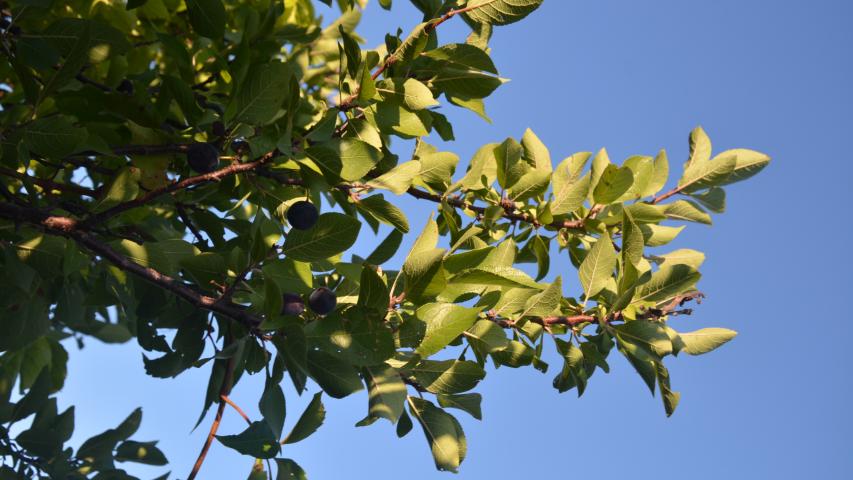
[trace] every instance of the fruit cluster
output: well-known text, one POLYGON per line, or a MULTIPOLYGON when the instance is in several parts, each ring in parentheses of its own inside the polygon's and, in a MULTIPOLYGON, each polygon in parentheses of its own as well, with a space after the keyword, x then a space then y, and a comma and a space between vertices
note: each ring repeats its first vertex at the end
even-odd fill
MULTIPOLYGON (((337 302, 335 293, 327 287, 319 287, 310 294, 308 300, 308 306, 315 314, 323 316, 330 314, 335 309, 337 302)), ((290 315, 297 316, 302 314, 305 309, 305 303, 303 299, 299 294, 293 293, 285 293, 283 296, 283 304, 281 312, 284 315, 290 315)))

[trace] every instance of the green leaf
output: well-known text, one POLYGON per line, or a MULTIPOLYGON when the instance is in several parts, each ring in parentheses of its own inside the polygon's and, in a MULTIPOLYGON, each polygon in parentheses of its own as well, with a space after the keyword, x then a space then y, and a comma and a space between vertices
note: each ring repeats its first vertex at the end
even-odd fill
POLYGON ((359 282, 358 305, 384 312, 387 310, 389 302, 389 290, 385 282, 378 272, 372 267, 368 265, 363 265, 359 282))
POLYGON ((294 461, 290 459, 284 459, 279 458, 275 459, 278 469, 276 477, 276 480, 307 480, 307 476, 303 469, 294 461))
POLYGON ((694 331, 681 333, 678 334, 684 345, 681 350, 691 355, 700 355, 715 350, 735 337, 738 333, 730 329, 719 328, 705 328, 694 331))
POLYGON ((363 370, 365 381, 368 387, 369 403, 368 418, 386 418, 392 423, 396 423, 404 411, 404 406, 407 393, 406 385, 402 380, 397 370, 386 365, 367 367, 363 370))
POLYGON ((402 241, 403 236, 402 233, 397 230, 392 230, 389 234, 365 260, 366 263, 374 265, 380 265, 391 259, 396 253, 402 241))
POLYGON ((227 447, 231 448, 242 454, 257 458, 266 459, 274 458, 278 453, 280 449, 280 445, 278 440, 273 433, 268 423, 264 421, 255 421, 250 424, 248 428, 239 434, 235 435, 216 435, 218 441, 227 447))
POLYGON ((357 219, 340 213, 331 212, 320 215, 318 221, 312 228, 305 230, 292 229, 288 233, 282 250, 285 256, 292 260, 310 262, 325 259, 344 252, 354 244, 358 236, 361 224, 357 219))
POLYGON ((437 353, 474 324, 480 311, 475 308, 469 308, 458 305, 446 303, 430 303, 420 307, 416 312, 416 317, 426 324, 426 331, 423 339, 415 352, 424 358, 437 353))
POLYGON ((417 364, 411 371, 418 384, 425 388, 431 393, 442 394, 451 394, 460 393, 473 389, 485 376, 485 371, 475 362, 455 360, 436 361, 426 360, 417 364))
POLYGON ((679 200, 671 204, 666 205, 665 214, 669 219, 690 221, 709 225, 713 223, 710 215, 705 212, 697 205, 691 201, 683 200, 679 200))
POLYGON ((673 350, 672 342, 665 329, 665 325, 659 322, 642 320, 636 320, 614 327, 616 336, 625 349, 634 356, 644 361, 658 361, 664 356, 671 354, 673 350))
POLYGON ((418 155, 422 167, 417 178, 418 182, 423 184, 435 190, 444 191, 450 185, 452 176, 459 161, 459 157, 451 152, 433 152, 418 155))
POLYGON ((506 348, 509 342, 503 328, 502 328, 494 322, 489 320, 478 320, 474 325, 464 332, 465 336, 472 345, 478 350, 483 353, 491 353, 506 348))
POLYGON ((553 283, 540 293, 532 296, 527 299, 524 309, 519 316, 521 318, 529 316, 534 317, 541 317, 549 315, 559 308, 562 297, 562 284, 561 277, 557 277, 553 283))
POLYGON ((735 166, 732 172, 721 185, 729 184, 741 181, 749 178, 755 175, 765 168, 770 163, 771 159, 768 155, 756 151, 745 149, 731 149, 718 154, 716 158, 735 157, 735 166))
POLYGON ((682 264, 677 264, 670 267, 665 267, 653 273, 649 281, 638 287, 634 296, 633 303, 647 301, 661 303, 689 290, 692 289, 701 277, 700 273, 690 266, 682 264))
MULTIPOLYGON (((358 366, 367 366, 380 364, 392 356, 394 352, 393 336, 388 326, 366 314, 360 309, 352 309, 347 312, 348 319, 344 319, 337 315, 331 315, 318 322, 312 322, 305 327, 305 335, 310 347, 317 347, 351 365, 358 366)), ((387 310, 387 298, 383 312, 387 310)))
POLYGON ((669 167, 668 158, 665 150, 661 150, 654 159, 653 166, 653 172, 646 188, 642 196, 648 196, 653 195, 660 191, 665 185, 669 177, 669 167))
POLYGON ((147 442, 125 441, 116 448, 115 455, 115 459, 120 462, 128 461, 142 464, 159 466, 166 465, 168 461, 164 454, 156 446, 156 442, 147 442))
POLYGON ((356 370, 348 363, 322 351, 309 350, 307 356, 307 365, 309 376, 330 396, 334 398, 343 398, 362 389, 362 382, 356 370))
POLYGON ((497 177, 499 185, 505 189, 509 188, 519 181, 526 172, 528 167, 526 163, 522 161, 523 147, 515 140, 508 137, 505 141, 495 148, 494 152, 497 163, 497 177))
POLYGON ((458 69, 469 69, 485 71, 497 75, 498 72, 490 56, 483 50, 472 45, 455 43, 444 45, 428 51, 422 55, 426 57, 444 62, 458 69))
POLYGON ((561 176, 559 172, 563 171, 569 166, 563 162, 554 173, 552 178, 552 182, 554 186, 554 197, 551 203, 550 207, 552 215, 563 215, 568 214, 577 210, 582 206, 584 201, 589 193, 591 182, 591 175, 588 174, 578 179, 574 179, 567 176, 561 176))
POLYGON ((617 167, 613 164, 609 164, 602 173, 600 178, 593 191, 593 198, 596 204, 607 205, 616 201, 631 189, 634 179, 633 171, 627 167, 617 167))
POLYGON ((357 181, 364 177, 379 161, 381 157, 379 150, 367 143, 353 138, 346 138, 334 140, 309 147, 306 151, 307 156, 319 166, 327 178, 335 184, 340 178, 345 181, 357 181))
POLYGON ((534 359, 535 353, 534 349, 519 341, 515 340, 511 340, 506 348, 493 353, 493 357, 496 363, 514 368, 530 365, 534 359))
POLYGON ((78 28, 64 32, 62 44, 64 52, 65 59, 52 77, 45 82, 38 100, 39 104, 67 81, 75 77, 80 71, 89 59, 89 54, 90 44, 92 37, 92 23, 88 21, 79 21, 78 28))
POLYGON ((226 12, 222 0, 186 0, 187 10, 190 23, 195 31, 200 35, 216 40, 224 36, 226 20, 226 12))
POLYGON ((408 233, 409 229, 409 225, 408 220, 402 210, 401 210, 393 204, 384 199, 383 195, 379 194, 368 197, 359 200, 358 205, 372 215, 378 220, 392 226, 403 233, 408 233))
POLYGON ((414 397, 408 397, 409 408, 412 414, 420 423, 432 452, 437 469, 456 472, 464 455, 456 424, 452 416, 428 401, 414 397))
POLYGON ((464 15, 473 22, 498 26, 516 22, 524 18, 540 6, 543 0, 471 0, 465 5, 468 10, 464 15))
POLYGON ((697 269, 704 263, 705 255, 701 252, 690 249, 680 249, 660 256, 653 257, 654 261, 663 267, 667 267, 672 265, 681 264, 687 265, 697 269))
POLYGON ((597 294, 606 287, 609 282, 615 268, 617 260, 617 256, 609 235, 606 234, 601 236, 587 254, 578 271, 581 284, 584 290, 587 299, 597 294))
POLYGON ((532 130, 528 128, 523 134, 521 143, 524 151, 523 157, 527 163, 537 170, 550 173, 552 169, 551 155, 546 146, 532 130))
POLYGON ((395 194, 400 195, 404 193, 410 188, 415 177, 419 175, 422 169, 422 165, 420 161, 412 160, 396 166, 391 170, 380 176, 367 182, 368 187, 389 190, 395 194))
POLYGON ((701 127, 697 127, 691 134, 690 141, 691 154, 684 167, 684 172, 677 185, 684 193, 690 193, 710 187, 724 184, 735 169, 737 162, 737 155, 718 156, 710 160, 711 150, 711 143, 704 131, 701 127))
POLYGON ((321 397, 323 392, 317 392, 314 396, 288 435, 284 438, 284 444, 291 444, 296 443, 310 436, 324 423, 326 412, 321 397))
POLYGON ((665 409, 665 411, 668 417, 673 414, 680 400, 680 393, 671 391, 669 373, 665 366, 661 363, 657 363, 655 366, 657 379, 665 409))
POLYGON ((281 436, 286 414, 286 406, 284 394, 279 384, 271 382, 268 378, 259 402, 259 410, 264 419, 269 425, 276 438, 281 436))
POLYGON ((246 78, 226 111, 226 119, 232 122, 241 122, 254 125, 263 125, 272 121, 277 114, 285 99, 298 93, 290 91, 291 69, 284 63, 273 61, 258 65, 247 74, 246 78))
POLYGON ((394 98, 411 110, 422 110, 440 104, 435 99, 429 88, 424 84, 416 79, 410 78, 403 79, 399 78, 385 79, 377 84, 377 90, 385 98, 394 98))
POLYGON ((47 158, 56 159, 61 159, 75 152, 75 150, 86 137, 86 129, 75 127, 66 116, 51 116, 44 118, 38 119, 26 126, 24 133, 24 139, 26 146, 29 150, 47 158))
POLYGON ((139 183, 141 172, 137 167, 124 167, 118 171, 102 199, 98 204, 95 211, 102 211, 121 203, 135 199, 139 193, 139 183))
POLYGON ((626 264, 629 263, 638 267, 643 257, 644 245, 644 239, 641 231, 638 226, 634 221, 633 217, 628 209, 623 209, 622 234, 623 239, 622 244, 622 268, 624 269, 626 264))
POLYGON ((482 420, 481 406, 482 396, 477 393, 470 393, 468 394, 442 395, 437 395, 437 399, 441 407, 446 408, 453 408, 465 411, 478 420, 482 420))
POLYGON ((685 227, 684 226, 676 227, 671 227, 659 225, 647 224, 641 224, 640 229, 643 234, 645 244, 650 247, 662 246, 672 242, 685 227))
POLYGON ((544 287, 536 282, 528 275, 524 272, 513 267, 493 266, 484 265, 479 267, 464 270, 453 276, 451 281, 455 283, 488 285, 495 286, 518 287, 523 287, 540 290, 544 287))

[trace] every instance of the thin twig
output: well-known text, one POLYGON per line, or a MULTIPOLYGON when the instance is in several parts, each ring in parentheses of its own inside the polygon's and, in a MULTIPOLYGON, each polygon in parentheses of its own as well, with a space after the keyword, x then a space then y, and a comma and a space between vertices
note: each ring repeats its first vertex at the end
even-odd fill
POLYGON ((200 453, 190 473, 186 480, 194 480, 200 469, 204 461, 221 422, 222 417, 227 403, 222 399, 227 397, 230 392, 235 362, 233 357, 228 360, 226 367, 226 371, 220 391, 220 400, 215 417, 207 437, 200 453))
POLYGON ((220 399, 236 410, 241 417, 249 424, 251 425, 252 422, 245 412, 225 394, 220 395, 220 399))

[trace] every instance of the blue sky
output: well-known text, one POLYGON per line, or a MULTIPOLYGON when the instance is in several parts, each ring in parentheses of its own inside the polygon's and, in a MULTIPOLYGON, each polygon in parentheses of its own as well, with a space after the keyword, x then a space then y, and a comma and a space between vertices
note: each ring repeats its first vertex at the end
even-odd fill
MULTIPOLYGON (((709 297, 693 316, 674 319, 677 330, 721 325, 741 332, 734 341, 708 356, 672 359, 668 363, 676 390, 683 394, 678 411, 669 419, 628 364, 615 354, 612 374, 594 376, 585 395, 559 394, 550 386, 554 371, 544 376, 531 369, 492 371, 478 389, 484 396, 482 423, 461 415, 470 450, 458 478, 651 478, 667 475, 694 479, 739 478, 850 478, 853 468, 848 432, 853 428, 853 392, 846 341, 853 336, 853 319, 842 301, 851 287, 849 192, 853 178, 848 142, 853 132, 853 28, 853 3, 843 0, 722 0, 708 2, 613 0, 592 2, 549 0, 524 22, 498 29, 490 46, 501 75, 511 80, 486 101, 492 125, 465 111, 446 107, 459 141, 445 147, 466 159, 482 144, 519 136, 530 126, 559 160, 574 152, 606 147, 615 161, 665 148, 676 171, 686 156, 688 131, 702 124, 718 150, 745 147, 767 152, 775 161, 758 178, 728 188, 728 212, 715 218, 714 226, 689 225, 672 248, 697 248, 707 254, 700 287, 709 297)), ((64 402, 77 404, 78 438, 83 438, 115 425, 137 405, 145 410, 138 439, 157 439, 172 462, 173 478, 185 478, 205 436, 208 422, 191 434, 207 381, 207 369, 186 373, 173 382, 145 377, 138 345, 108 346, 91 341, 82 352, 72 351, 64 402)), ((327 423, 312 437, 284 451, 304 467, 312 480, 351 478, 433 480, 452 476, 435 471, 425 440, 418 430, 399 441, 387 422, 360 429, 353 426, 367 411, 365 392, 340 401, 326 399, 327 423)), ((361 32, 372 46, 399 26, 407 31, 420 19, 408 2, 397 0, 390 14, 371 1, 361 32)), ((200 478, 246 478, 252 461, 215 444, 200 478)), ((256 419, 261 378, 239 384, 232 397, 256 419)), ((434 206, 400 199, 417 232, 434 206)), ((463 40, 466 28, 459 19, 441 27, 442 41, 463 40)), ((289 390, 287 429, 299 416, 310 395, 298 398, 289 390)), ((575 273, 566 256, 554 256, 551 271, 575 282, 575 273)), ((233 434, 243 429, 242 419, 229 410, 220 432, 233 434)), ((369 252, 372 239, 364 238, 353 251, 369 252)), ((408 156, 408 146, 401 143, 397 153, 408 156)))

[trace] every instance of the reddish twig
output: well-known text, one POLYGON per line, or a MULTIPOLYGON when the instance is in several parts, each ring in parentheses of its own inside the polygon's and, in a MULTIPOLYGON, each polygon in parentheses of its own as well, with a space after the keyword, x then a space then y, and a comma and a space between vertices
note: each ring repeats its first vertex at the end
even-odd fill
POLYGON ((279 154, 276 150, 264 155, 255 161, 243 163, 235 163, 216 171, 191 177, 151 191, 133 200, 121 203, 102 212, 94 214, 84 221, 84 225, 89 226, 101 223, 124 212, 144 205, 164 195, 188 188, 195 185, 221 180, 223 178, 240 173, 251 171, 269 162, 279 154))
POLYGON ((651 205, 657 204, 679 193, 682 191, 683 187, 676 187, 652 199, 648 203, 653 204, 651 205))
POLYGON ((221 394, 220 397, 221 400, 236 410, 241 417, 249 424, 253 423, 244 411, 225 394, 221 394))
POLYGON ((220 391, 220 400, 215 417, 207 437, 200 453, 190 473, 186 480, 194 480, 200 469, 204 461, 218 429, 225 409, 226 403, 223 399, 230 393, 232 379, 235 361, 233 357, 228 360, 226 367, 226 371, 220 391))

